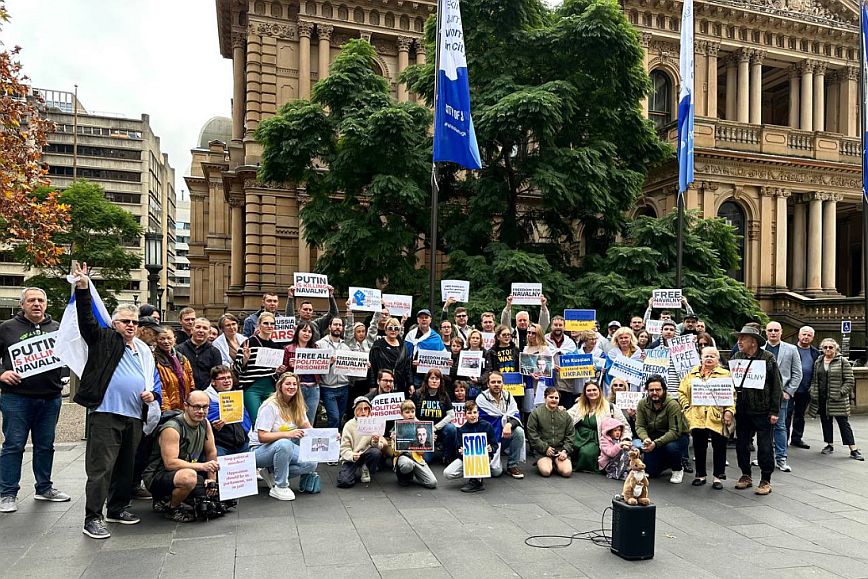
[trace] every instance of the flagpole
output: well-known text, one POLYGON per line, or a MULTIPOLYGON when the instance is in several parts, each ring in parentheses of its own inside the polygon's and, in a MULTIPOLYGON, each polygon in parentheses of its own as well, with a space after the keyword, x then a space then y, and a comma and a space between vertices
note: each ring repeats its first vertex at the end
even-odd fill
POLYGON ((866 157, 866 130, 868 130, 868 120, 866 116, 868 91, 866 73, 866 39, 865 28, 868 23, 866 19, 866 9, 864 0, 860 0, 860 94, 861 98, 860 135, 862 150, 862 168, 863 186, 862 209, 862 229, 863 285, 864 307, 863 320, 865 324, 866 353, 868 353, 868 175, 866 175, 866 164, 868 164, 868 157, 866 157))
MULTIPOLYGON (((436 306, 436 286, 437 275, 436 271, 437 261, 437 245, 439 202, 439 184, 437 180, 437 163, 432 160, 431 185, 431 204, 429 244, 431 253, 429 263, 429 309, 434 313, 436 306)), ((440 42, 442 9, 441 0, 437 0, 436 13, 435 53, 434 76, 434 94, 433 109, 437 112, 437 104, 440 61, 440 42)))
POLYGON ((676 263, 676 287, 683 290, 683 238, 685 203, 685 194, 694 178, 694 76, 695 72, 694 51, 694 31, 693 0, 684 0, 681 23, 679 64, 680 80, 678 115, 677 147, 679 171, 677 201, 677 240, 676 263))
POLYGON ((676 268, 676 288, 683 289, 683 238, 684 216, 684 195, 680 191, 677 196, 677 245, 676 268))

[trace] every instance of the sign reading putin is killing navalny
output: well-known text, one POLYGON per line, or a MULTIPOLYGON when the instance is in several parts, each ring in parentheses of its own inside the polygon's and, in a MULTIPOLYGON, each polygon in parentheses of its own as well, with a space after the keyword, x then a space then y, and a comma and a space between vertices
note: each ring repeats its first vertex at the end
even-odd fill
POLYGON ((8 351, 15 372, 19 374, 21 378, 25 378, 52 370, 63 366, 61 361, 54 353, 57 332, 44 333, 9 346, 8 351))

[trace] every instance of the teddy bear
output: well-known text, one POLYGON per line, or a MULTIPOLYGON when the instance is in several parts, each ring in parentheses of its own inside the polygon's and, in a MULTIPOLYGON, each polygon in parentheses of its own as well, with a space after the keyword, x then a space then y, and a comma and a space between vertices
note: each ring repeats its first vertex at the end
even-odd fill
POLYGON ((645 465, 641 460, 638 449, 633 449, 629 452, 630 464, 630 471, 623 485, 623 499, 629 505, 635 505, 639 504, 643 506, 649 505, 650 501, 648 497, 648 485, 649 481, 648 476, 645 472, 645 465))

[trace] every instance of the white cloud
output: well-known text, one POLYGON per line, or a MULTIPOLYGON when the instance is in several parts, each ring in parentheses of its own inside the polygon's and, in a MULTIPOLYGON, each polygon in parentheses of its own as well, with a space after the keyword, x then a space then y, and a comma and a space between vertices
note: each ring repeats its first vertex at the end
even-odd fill
POLYGON ((196 146, 200 128, 210 118, 217 115, 231 116, 232 70, 231 60, 223 59, 219 52, 215 0, 125 0, 121 2, 106 0, 5 0, 12 20, 3 26, 0 38, 9 47, 19 45, 23 48, 20 57, 24 70, 35 87, 71 91, 76 83, 79 87, 79 99, 89 111, 111 112, 134 118, 149 114, 152 128, 176 172, 176 190, 179 196, 191 162, 190 149, 196 146))

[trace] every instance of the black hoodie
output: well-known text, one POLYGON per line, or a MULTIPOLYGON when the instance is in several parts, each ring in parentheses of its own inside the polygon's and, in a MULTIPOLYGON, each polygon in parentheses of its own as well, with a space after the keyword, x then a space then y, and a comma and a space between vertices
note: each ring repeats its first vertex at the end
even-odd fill
MULTIPOLYGON (((24 316, 23 312, 19 312, 15 317, 0 324, 0 355, 2 355, 2 371, 13 370, 12 361, 8 351, 10 346, 38 335, 57 331, 60 325, 47 315, 39 324, 32 323, 24 316)), ((61 369, 57 368, 24 379, 17 385, 10 385, 0 380, 0 392, 45 399, 54 398, 60 395, 62 390, 61 375, 61 369)))

